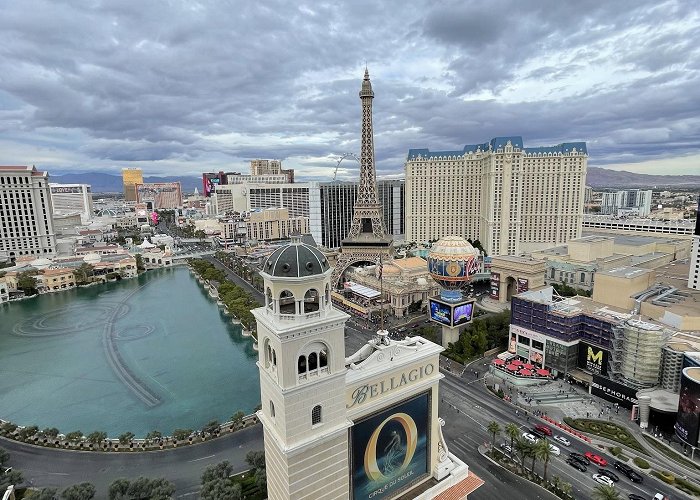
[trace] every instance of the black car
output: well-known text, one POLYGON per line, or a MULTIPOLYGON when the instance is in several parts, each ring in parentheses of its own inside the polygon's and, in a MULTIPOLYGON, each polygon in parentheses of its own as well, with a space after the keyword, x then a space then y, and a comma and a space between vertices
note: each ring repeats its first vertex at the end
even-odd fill
POLYGON ((628 496, 628 499, 631 500, 649 500, 645 497, 634 493, 630 493, 628 496))
POLYGON ((619 476, 610 470, 605 468, 599 468, 598 471, 599 473, 608 477, 614 481, 614 482, 618 482, 619 480, 619 476))
POLYGON ((628 465, 624 463, 619 461, 615 461, 614 466, 614 467, 622 472, 627 476, 630 472, 634 472, 632 468, 628 465))
POLYGON ((638 473, 634 471, 630 471, 627 475, 627 476, 630 480, 631 481, 635 483, 642 483, 643 481, 643 476, 638 473))
POLYGON ((567 464, 568 464, 573 467, 582 472, 586 472, 587 471, 587 467, 582 463, 576 459, 572 458, 570 458, 566 460, 567 464))
POLYGON ((569 454, 569 458, 575 460, 585 466, 587 466, 589 462, 588 461, 584 456, 578 453, 573 452, 569 454))

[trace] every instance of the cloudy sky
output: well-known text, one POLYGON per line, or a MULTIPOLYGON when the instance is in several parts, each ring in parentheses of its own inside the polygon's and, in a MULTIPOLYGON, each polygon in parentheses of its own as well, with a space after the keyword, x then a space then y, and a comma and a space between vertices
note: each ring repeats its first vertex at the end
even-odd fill
MULTIPOLYGON (((522 135, 526 146, 549 145, 567 141, 587 141, 591 165, 647 173, 700 173, 700 14, 696 1, 595 0, 381 1, 354 0, 345 2, 148 0, 80 1, 0 0, 0 164, 33 164, 54 173, 94 171, 117 173, 123 167, 142 167, 147 174, 186 175, 221 169, 244 171, 252 158, 280 158, 303 178, 331 178, 339 154, 359 151, 360 105, 358 94, 366 61, 375 90, 374 117, 377 166, 380 175, 400 174, 408 148, 457 149, 501 135, 522 135)), ((338 177, 356 177, 357 164, 344 160, 338 177)))

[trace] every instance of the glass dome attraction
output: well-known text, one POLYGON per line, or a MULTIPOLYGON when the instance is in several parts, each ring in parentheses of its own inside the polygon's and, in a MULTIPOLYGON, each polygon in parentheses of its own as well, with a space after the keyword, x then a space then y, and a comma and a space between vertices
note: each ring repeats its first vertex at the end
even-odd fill
POLYGON ((475 274, 479 266, 479 252, 468 242, 463 238, 456 236, 446 236, 437 241, 432 247, 427 256, 428 269, 431 276, 442 288, 441 293, 441 299, 454 302, 462 299, 461 289, 471 280, 471 276, 475 274))

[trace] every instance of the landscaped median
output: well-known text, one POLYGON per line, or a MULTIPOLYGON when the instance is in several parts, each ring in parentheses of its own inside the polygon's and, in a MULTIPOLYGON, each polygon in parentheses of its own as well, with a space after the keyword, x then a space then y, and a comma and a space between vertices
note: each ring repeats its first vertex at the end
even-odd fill
POLYGON ((607 421, 588 419, 573 419, 565 416, 564 420, 566 424, 579 431, 595 435, 622 444, 643 454, 648 455, 647 451, 643 447, 632 434, 623 427, 617 424, 607 421))

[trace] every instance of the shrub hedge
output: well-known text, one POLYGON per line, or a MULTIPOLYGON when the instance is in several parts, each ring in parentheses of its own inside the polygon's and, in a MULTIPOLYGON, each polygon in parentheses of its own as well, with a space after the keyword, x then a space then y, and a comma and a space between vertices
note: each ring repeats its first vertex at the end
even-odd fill
POLYGON ((649 463, 645 460, 644 459, 639 457, 635 457, 633 460, 634 464, 643 469, 649 469, 650 467, 649 463))

